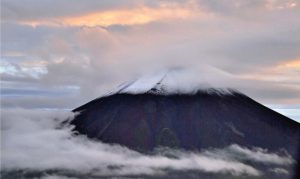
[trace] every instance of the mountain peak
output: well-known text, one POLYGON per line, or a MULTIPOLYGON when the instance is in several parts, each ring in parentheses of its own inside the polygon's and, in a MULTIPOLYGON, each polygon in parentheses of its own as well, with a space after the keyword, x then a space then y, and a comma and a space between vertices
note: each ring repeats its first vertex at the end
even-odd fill
POLYGON ((162 95, 181 94, 193 94, 199 91, 205 91, 216 92, 219 94, 231 94, 233 90, 228 87, 226 83, 229 75, 226 73, 217 69, 210 67, 207 67, 196 70, 189 70, 181 68, 173 68, 166 71, 162 71, 143 76, 137 79, 127 83, 121 85, 114 91, 109 94, 121 94, 125 93, 130 94, 145 94, 145 93, 162 95))

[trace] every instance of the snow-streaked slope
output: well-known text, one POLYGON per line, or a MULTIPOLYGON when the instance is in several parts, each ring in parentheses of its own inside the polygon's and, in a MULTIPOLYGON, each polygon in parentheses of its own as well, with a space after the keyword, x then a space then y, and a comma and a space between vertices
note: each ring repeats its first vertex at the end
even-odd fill
POLYGON ((222 93, 231 93, 231 90, 228 90, 230 86, 228 82, 232 76, 218 69, 207 66, 200 67, 196 70, 175 68, 173 69, 162 71, 147 75, 145 75, 131 82, 122 84, 114 91, 109 94, 110 95, 118 93, 137 94, 149 93, 166 95, 173 94, 191 94, 195 93, 200 90, 214 89, 214 92, 222 93))

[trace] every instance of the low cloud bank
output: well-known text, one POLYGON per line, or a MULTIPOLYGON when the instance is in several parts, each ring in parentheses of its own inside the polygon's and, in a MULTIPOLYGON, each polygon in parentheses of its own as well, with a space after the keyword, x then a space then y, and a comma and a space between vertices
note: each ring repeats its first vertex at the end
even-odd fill
POLYGON ((251 161, 257 163, 275 165, 283 166, 287 166, 292 164, 295 163, 294 159, 289 155, 287 151, 283 149, 276 153, 272 153, 265 149, 257 147, 254 147, 250 149, 245 147, 242 147, 236 144, 233 144, 229 146, 222 149, 213 149, 204 151, 203 153, 208 156, 217 157, 227 159, 232 159, 240 161, 251 161))
MULTIPOLYGON (((74 171, 81 174, 89 174, 93 173, 94 176, 159 175, 165 175, 168 170, 183 171, 193 171, 213 173, 230 174, 236 176, 242 175, 259 176, 264 172, 244 162, 246 160, 256 162, 281 166, 291 165, 293 162, 292 158, 288 155, 272 153, 259 148, 248 149, 237 145, 233 145, 220 149, 208 149, 197 152, 190 152, 166 149, 168 150, 157 151, 156 154, 150 155, 142 154, 119 145, 111 145, 93 141, 83 136, 74 136, 72 132, 72 126, 61 124, 66 119, 72 119, 73 115, 72 113, 65 111, 26 110, 22 109, 7 109, 1 111, 1 117, 2 123, 1 130, 2 134, 1 147, 2 153, 1 157, 2 165, 2 170, 6 171, 17 170, 32 170, 36 171, 51 170, 61 170, 74 171)), ((274 173, 278 171, 282 173, 284 169, 278 170, 274 173)))

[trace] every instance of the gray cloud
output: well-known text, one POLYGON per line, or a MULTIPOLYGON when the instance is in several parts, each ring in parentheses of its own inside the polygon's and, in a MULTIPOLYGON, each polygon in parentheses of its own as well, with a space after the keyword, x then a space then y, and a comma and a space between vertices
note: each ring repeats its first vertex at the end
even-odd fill
POLYGON ((71 3, 69 1, 51 0, 47 0, 42 2, 35 0, 27 0, 23 1, 17 0, 4 0, 2 3, 3 15, 3 19, 8 20, 31 20, 47 18, 53 18, 57 17, 66 16, 79 15, 92 12, 120 8, 127 8, 148 2, 143 0, 142 1, 132 0, 121 0, 115 1, 103 0, 99 1, 89 0, 90 1, 81 0, 71 3))
MULTIPOLYGON (((200 6, 204 8, 219 14, 227 16, 233 16, 238 18, 242 17, 246 17, 247 18, 253 16, 257 17, 269 11, 274 10, 283 9, 289 7, 294 3, 299 3, 299 1, 297 0, 275 0, 271 1, 265 0, 253 0, 251 1, 235 0, 220 1, 216 0, 196 0, 200 6)), ((294 7, 299 9, 299 7, 294 7)))
POLYGON ((282 168, 272 168, 274 169, 270 169, 270 171, 275 173, 279 175, 287 175, 290 173, 288 171, 282 168))
POLYGON ((289 7, 293 3, 300 2, 297 0, 276 0, 272 1, 264 0, 243 1, 239 0, 222 1, 212 0, 191 0, 187 1, 179 0, 160 0, 156 1, 144 0, 125 0, 111 1, 107 0, 97 1, 90 0, 88 1, 80 0, 70 3, 69 1, 61 0, 47 0, 42 2, 37 0, 26 0, 21 2, 20 0, 4 0, 2 3, 2 15, 4 20, 13 21, 26 20, 49 19, 55 20, 56 17, 76 16, 93 12, 118 9, 128 9, 141 6, 154 8, 166 5, 185 5, 191 3, 195 6, 199 6, 201 10, 205 10, 211 12, 223 15, 232 16, 247 16, 260 15, 271 9, 277 9, 289 7), (252 14, 254 10, 257 14, 252 14))

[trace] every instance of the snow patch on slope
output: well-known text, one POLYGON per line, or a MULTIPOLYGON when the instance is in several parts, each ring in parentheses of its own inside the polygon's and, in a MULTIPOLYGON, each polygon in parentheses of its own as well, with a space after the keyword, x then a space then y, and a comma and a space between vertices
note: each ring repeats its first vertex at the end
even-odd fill
POLYGON ((123 84, 118 88, 110 94, 122 93, 137 94, 141 94, 146 93, 167 95, 172 94, 193 94, 200 90, 204 90, 210 92, 221 94, 230 94, 233 92, 229 88, 230 86, 228 82, 232 78, 230 74, 215 68, 208 66, 204 66, 197 69, 190 70, 192 69, 175 68, 167 70, 157 72, 149 75, 145 75, 131 82, 123 84))

